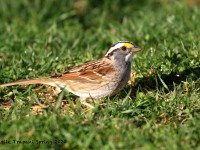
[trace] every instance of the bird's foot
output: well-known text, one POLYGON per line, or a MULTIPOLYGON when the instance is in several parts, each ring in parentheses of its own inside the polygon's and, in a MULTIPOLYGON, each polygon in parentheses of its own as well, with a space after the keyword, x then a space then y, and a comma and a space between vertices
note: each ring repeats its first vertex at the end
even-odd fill
POLYGON ((86 101, 86 98, 80 98, 80 100, 81 104, 82 104, 92 109, 94 108, 94 106, 90 104, 86 101))

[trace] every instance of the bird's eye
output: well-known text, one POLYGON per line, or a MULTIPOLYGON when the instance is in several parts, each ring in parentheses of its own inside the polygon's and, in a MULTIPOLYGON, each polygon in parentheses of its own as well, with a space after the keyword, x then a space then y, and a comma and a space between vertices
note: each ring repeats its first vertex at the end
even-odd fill
POLYGON ((124 51, 127 49, 126 46, 122 46, 121 50, 122 49, 124 51))

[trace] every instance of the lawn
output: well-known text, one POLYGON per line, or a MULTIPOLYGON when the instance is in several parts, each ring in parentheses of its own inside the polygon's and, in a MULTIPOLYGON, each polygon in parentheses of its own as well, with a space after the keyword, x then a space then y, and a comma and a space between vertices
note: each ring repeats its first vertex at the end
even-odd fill
POLYGON ((90 60, 102 58, 111 44, 121 40, 131 41, 142 47, 142 51, 135 56, 132 62, 132 79, 123 90, 115 96, 103 99, 95 105, 95 109, 90 109, 80 104, 79 98, 70 93, 63 92, 57 97, 51 97, 48 93, 52 93, 52 88, 37 85, 19 86, 0 88, 0 149, 71 149, 79 149, 83 150, 90 149, 120 149, 127 150, 131 149, 148 150, 154 149, 171 150, 181 149, 179 150, 200 149, 200 42, 200 7, 197 0, 179 0, 175 1, 165 0, 147 0, 139 1, 123 0, 104 0, 100 1, 84 0, 69 1, 44 0, 32 1, 26 0, 16 1, 0 0, 0 84, 23 79, 29 79, 59 74, 75 66, 90 60))

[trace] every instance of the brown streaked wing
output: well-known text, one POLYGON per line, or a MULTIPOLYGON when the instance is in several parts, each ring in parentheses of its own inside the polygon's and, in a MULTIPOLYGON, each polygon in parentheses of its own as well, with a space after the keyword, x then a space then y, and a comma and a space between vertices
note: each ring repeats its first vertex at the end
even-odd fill
POLYGON ((56 77, 56 76, 53 78, 58 78, 62 80, 73 80, 78 82, 87 83, 85 82, 100 83, 102 78, 102 77, 113 72, 115 70, 110 63, 100 60, 96 61, 92 61, 82 65, 75 67, 68 71, 63 74, 56 77))
POLYGON ((87 63, 77 66, 69 70, 68 72, 83 72, 84 71, 96 69, 97 67, 101 66, 102 62, 101 60, 96 60, 98 61, 91 61, 87 63))

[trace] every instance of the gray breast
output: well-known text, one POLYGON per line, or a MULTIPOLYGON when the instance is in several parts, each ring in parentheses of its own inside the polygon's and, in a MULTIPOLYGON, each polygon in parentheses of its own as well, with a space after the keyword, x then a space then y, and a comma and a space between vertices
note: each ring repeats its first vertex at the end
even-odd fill
POLYGON ((114 95, 119 92, 123 87, 124 89, 124 87, 127 83, 130 78, 131 70, 131 62, 127 62, 125 67, 120 69, 124 70, 122 72, 122 73, 120 81, 118 85, 112 95, 114 95))

